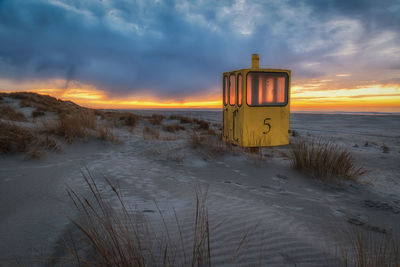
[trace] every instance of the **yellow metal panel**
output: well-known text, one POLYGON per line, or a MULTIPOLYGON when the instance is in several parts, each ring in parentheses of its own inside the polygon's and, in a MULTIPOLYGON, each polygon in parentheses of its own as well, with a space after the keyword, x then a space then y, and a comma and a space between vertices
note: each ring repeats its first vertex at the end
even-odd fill
POLYGON ((242 93, 243 99, 241 108, 237 105, 231 106, 229 104, 223 107, 223 114, 224 140, 244 147, 250 147, 273 146, 284 145, 289 144, 289 136, 290 106, 290 94, 291 74, 289 70, 275 69, 243 69, 235 71, 223 73, 228 76, 233 73, 237 76, 240 72, 243 78, 242 93), (253 107, 247 105, 246 83, 247 73, 251 71, 264 72, 275 72, 286 73, 288 76, 288 103, 284 106, 264 106, 253 107))

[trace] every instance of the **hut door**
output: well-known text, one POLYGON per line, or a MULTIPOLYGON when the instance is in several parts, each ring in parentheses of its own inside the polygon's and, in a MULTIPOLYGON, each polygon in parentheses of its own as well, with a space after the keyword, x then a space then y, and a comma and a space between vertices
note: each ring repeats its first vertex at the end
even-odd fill
POLYGON ((228 123, 229 131, 228 135, 230 140, 230 142, 234 142, 235 128, 235 119, 237 107, 236 102, 236 76, 233 72, 229 77, 229 97, 228 118, 228 123))
POLYGON ((233 139, 235 142, 236 138, 236 119, 237 109, 234 109, 233 114, 232 126, 233 132, 233 139))
POLYGON ((223 135, 224 139, 227 139, 228 137, 229 126, 227 122, 228 122, 228 86, 229 88, 228 77, 226 76, 224 76, 223 81, 223 135))

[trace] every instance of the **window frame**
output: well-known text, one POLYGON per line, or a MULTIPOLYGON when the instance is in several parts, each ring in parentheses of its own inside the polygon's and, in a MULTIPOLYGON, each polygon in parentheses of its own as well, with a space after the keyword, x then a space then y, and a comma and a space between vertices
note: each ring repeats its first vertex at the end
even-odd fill
POLYGON ((279 72, 261 71, 248 71, 246 74, 246 88, 245 92, 246 98, 246 105, 250 107, 283 107, 288 105, 289 99, 289 77, 288 73, 284 72, 279 72), (285 102, 283 103, 272 103, 264 105, 251 105, 248 103, 247 94, 247 83, 248 75, 253 73, 268 74, 272 74, 272 76, 276 76, 280 77, 284 76, 286 78, 285 87, 285 102))
POLYGON ((228 83, 228 87, 229 85, 228 75, 224 75, 223 78, 223 106, 226 106, 227 105, 229 101, 229 95, 227 91, 225 80, 226 78, 228 81, 227 85, 228 83), (228 101, 226 102, 225 103, 226 98, 228 101), (227 97, 227 98, 224 97, 228 96, 227 97))
POLYGON ((234 77, 235 84, 233 92, 237 93, 236 92, 236 74, 234 73, 230 73, 229 76, 228 81, 229 79, 229 87, 228 102, 230 106, 235 106, 236 104, 236 100, 237 96, 235 95, 234 99, 234 103, 232 104, 230 103, 231 97, 230 93, 231 89, 230 91, 231 85, 231 76, 235 76, 234 77))
MULTIPOLYGON (((236 99, 238 107, 241 107, 243 105, 243 77, 242 73, 238 73, 236 80, 236 95, 237 101, 236 99), (241 101, 239 105, 239 77, 241 77, 242 78, 242 82, 240 83, 242 84, 241 101)), ((247 83, 246 84, 247 86, 247 83)))

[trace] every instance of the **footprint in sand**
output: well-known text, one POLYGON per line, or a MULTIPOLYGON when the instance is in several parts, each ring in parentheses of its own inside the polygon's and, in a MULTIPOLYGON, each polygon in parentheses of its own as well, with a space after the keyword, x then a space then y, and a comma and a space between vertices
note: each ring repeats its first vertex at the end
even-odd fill
POLYGON ((400 208, 390 204, 386 202, 381 201, 365 200, 364 203, 365 206, 369 208, 382 211, 387 211, 391 212, 395 214, 399 214, 400 212, 400 208))
POLYGON ((293 266, 297 266, 297 264, 294 258, 285 253, 281 252, 279 252, 280 256, 283 258, 283 262, 286 264, 293 265, 293 266))
POLYGON ((385 234, 386 232, 387 234, 387 230, 383 228, 381 228, 377 226, 369 224, 363 220, 359 218, 355 217, 349 217, 347 220, 347 222, 354 225, 359 226, 365 229, 366 230, 381 233, 385 234))
POLYGON ((246 174, 241 172, 240 170, 232 169, 233 172, 237 173, 242 176, 249 176, 246 174))
POLYGON ((157 211, 149 209, 145 209, 141 211, 144 213, 154 213, 157 211))
POLYGON ((244 185, 242 184, 237 182, 225 181, 223 182, 226 184, 231 184, 242 187, 244 185))
POLYGON ((288 176, 280 174, 277 174, 276 176, 281 179, 287 180, 288 178, 288 176))
POLYGON ((288 209, 295 211, 300 211, 304 210, 304 207, 297 207, 287 206, 288 209))
POLYGON ((285 189, 278 187, 270 186, 266 185, 262 185, 261 188, 267 189, 279 192, 285 192, 285 189))

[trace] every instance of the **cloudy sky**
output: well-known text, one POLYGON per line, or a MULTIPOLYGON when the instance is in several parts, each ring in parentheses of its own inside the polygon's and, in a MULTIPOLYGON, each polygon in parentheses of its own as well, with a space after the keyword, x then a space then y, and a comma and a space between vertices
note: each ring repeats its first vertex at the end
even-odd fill
POLYGON ((201 103, 215 107, 221 104, 221 72, 249 67, 251 54, 259 53, 261 67, 292 69, 293 105, 299 109, 316 108, 349 109, 349 104, 368 110, 384 111, 400 109, 400 0, 394 0, 342 0, 266 0, 262 1, 238 0, 223 1, 207 0, 194 1, 166 0, 0 0, 0 90, 30 90, 48 93, 98 106, 109 106, 121 103, 124 108, 140 103, 201 103))

